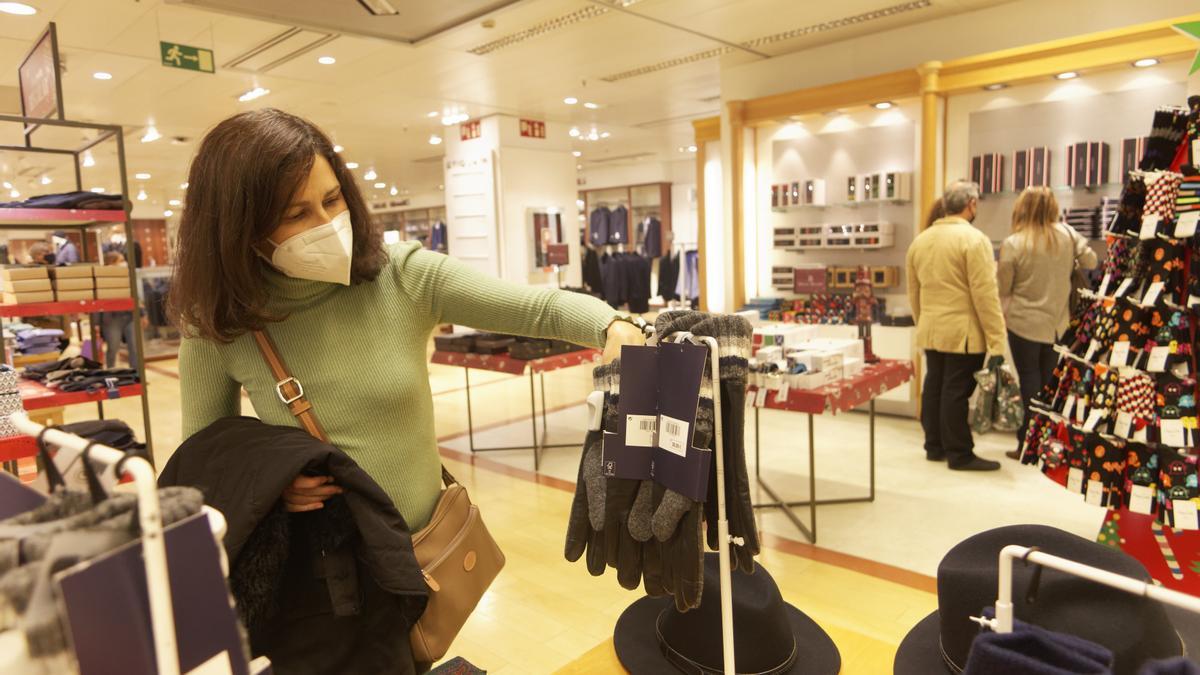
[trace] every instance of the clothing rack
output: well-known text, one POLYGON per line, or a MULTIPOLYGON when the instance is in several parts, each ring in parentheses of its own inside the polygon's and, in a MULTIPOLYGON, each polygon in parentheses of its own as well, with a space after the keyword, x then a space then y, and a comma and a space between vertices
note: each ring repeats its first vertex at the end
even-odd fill
POLYGON ((998 633, 1011 633, 1013 629, 1012 580, 1014 561, 1019 560, 1053 569, 1136 595, 1142 596, 1192 612, 1200 613, 1200 598, 1134 579, 1108 571, 1042 552, 1035 547, 1008 545, 1000 551, 998 593, 995 605, 995 617, 991 619, 972 617, 972 620, 998 633))
MULTIPOLYGON (((166 552, 155 471, 151 464, 141 457, 129 455, 110 447, 91 443, 86 439, 35 423, 23 412, 10 415, 10 420, 15 428, 24 434, 37 437, 50 444, 82 453, 90 446, 88 459, 118 466, 123 474, 132 478, 137 495, 138 514, 146 573, 147 590, 158 675, 179 675, 180 670, 166 552)), ((209 510, 210 519, 214 512, 209 510)))
MULTIPOLYGON (((716 440, 715 455, 715 464, 717 492, 719 574, 721 607, 724 672, 728 675, 736 674, 734 644, 732 598, 732 583, 729 546, 732 542, 727 519, 723 453, 722 407, 720 381, 720 350, 716 338, 709 336, 695 336, 689 332, 680 332, 665 337, 676 342, 688 342, 695 345, 707 346, 710 352, 709 364, 713 381, 714 426, 716 440)), ((652 332, 652 327, 646 329, 652 332)))

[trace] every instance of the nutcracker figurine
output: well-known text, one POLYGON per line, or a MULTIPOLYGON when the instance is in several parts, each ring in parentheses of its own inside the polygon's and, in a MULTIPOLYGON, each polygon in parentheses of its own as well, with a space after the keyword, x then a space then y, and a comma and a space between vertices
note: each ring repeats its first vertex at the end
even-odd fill
POLYGON ((879 301, 873 296, 873 288, 868 267, 859 265, 852 299, 854 304, 855 322, 858 327, 858 334, 864 345, 864 363, 875 363, 880 359, 873 353, 871 332, 874 316, 874 309, 879 301))

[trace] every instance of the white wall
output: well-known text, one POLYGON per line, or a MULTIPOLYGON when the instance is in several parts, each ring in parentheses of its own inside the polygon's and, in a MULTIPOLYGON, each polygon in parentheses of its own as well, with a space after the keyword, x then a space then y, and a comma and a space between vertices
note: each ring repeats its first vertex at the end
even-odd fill
POLYGON ((728 244, 726 208, 727 184, 724 174, 721 141, 710 141, 706 147, 706 159, 704 168, 705 194, 705 260, 701 261, 706 270, 706 288, 700 291, 705 297, 708 311, 715 312, 727 311, 726 302, 732 292, 732 275, 722 272, 732 269, 732 251, 728 244))
POLYGON ((562 213, 564 238, 570 249, 570 266, 564 279, 567 284, 577 286, 581 284, 581 263, 575 203, 574 159, 568 151, 551 151, 503 146, 499 153, 501 246, 504 261, 502 277, 521 284, 557 286, 556 275, 533 269, 533 230, 529 209, 557 209, 562 213))

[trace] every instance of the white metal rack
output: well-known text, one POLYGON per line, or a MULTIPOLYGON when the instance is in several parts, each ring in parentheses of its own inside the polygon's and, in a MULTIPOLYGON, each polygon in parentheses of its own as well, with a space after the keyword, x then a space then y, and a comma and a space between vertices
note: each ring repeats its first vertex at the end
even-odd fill
POLYGON ((1011 633, 1013 629, 1012 578, 1013 564, 1018 559, 1053 569, 1136 595, 1145 597, 1193 612, 1200 613, 1200 598, 1127 577, 1046 553, 1033 548, 1010 544, 1001 550, 999 561, 999 573, 998 594, 995 606, 995 617, 991 619, 972 617, 974 621, 998 633, 1011 633))

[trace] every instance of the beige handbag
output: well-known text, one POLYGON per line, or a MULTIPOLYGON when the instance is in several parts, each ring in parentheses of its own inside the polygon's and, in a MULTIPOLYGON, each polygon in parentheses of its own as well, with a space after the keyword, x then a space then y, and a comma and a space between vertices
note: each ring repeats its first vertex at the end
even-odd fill
MULTIPOLYGON (((428 605, 410 634, 413 655, 416 662, 431 663, 442 658, 474 609, 505 563, 505 557, 483 522, 478 507, 472 504, 465 488, 458 484, 444 466, 441 474, 445 485, 428 525, 412 536, 415 554, 430 591, 428 605)), ((306 431, 323 441, 329 442, 316 418, 299 382, 291 376, 270 337, 264 331, 254 331, 254 338, 275 379, 279 396, 306 431)))

